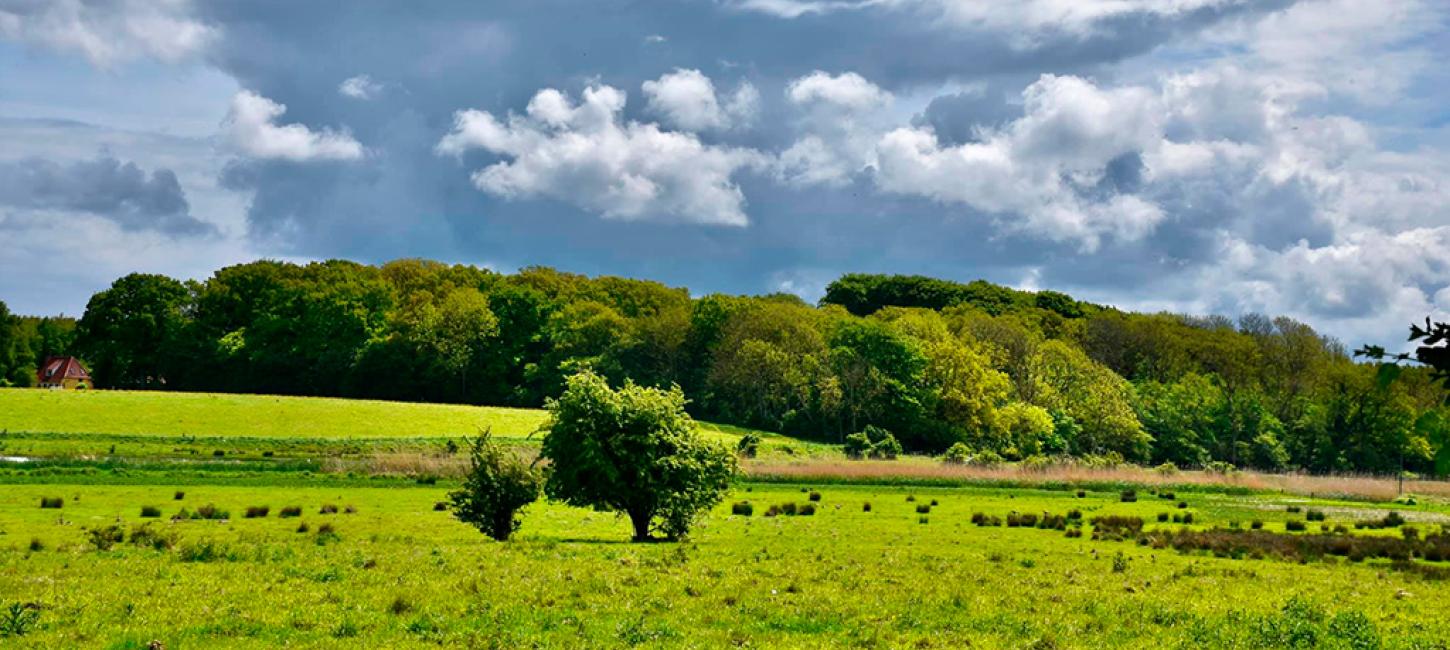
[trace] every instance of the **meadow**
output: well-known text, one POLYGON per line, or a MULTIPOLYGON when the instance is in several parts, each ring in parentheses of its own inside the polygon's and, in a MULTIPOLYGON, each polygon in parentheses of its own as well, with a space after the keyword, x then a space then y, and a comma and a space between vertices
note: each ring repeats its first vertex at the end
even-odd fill
MULTIPOLYGON (((1044 648, 1133 647, 1210 648, 1444 648, 1450 611, 1450 536, 1450 505, 1432 489, 1399 501, 1349 490, 1337 497, 1322 484, 1284 485, 1131 469, 1041 472, 949 466, 921 457, 849 463, 832 447, 768 435, 765 453, 685 543, 631 544, 629 522, 610 514, 542 502, 529 506, 515 540, 495 543, 436 507, 457 482, 445 470, 462 462, 440 446, 497 410, 439 407, 430 428, 461 427, 450 435, 410 437, 402 416, 378 415, 372 425, 387 435, 348 435, 349 415, 322 422, 335 401, 244 396, 232 401, 203 395, 0 391, 1 455, 53 451, 0 469, 0 631, 4 647, 187 648, 353 647, 1044 648), (278 423, 256 421, 300 412, 317 418, 317 427, 288 434, 278 423), (1299 542, 1331 549, 1305 556, 1288 553, 1299 542), (1184 547, 1191 534, 1211 536, 1217 546, 1184 547), (19 422, 74 422, 75 432, 19 422), (89 458, 75 451, 110 446, 116 451, 89 458), (1393 512, 1395 525, 1367 528, 1393 512), (157 413, 185 403, 171 420, 157 413), (1142 532, 1118 527, 1139 520, 1142 532)), ((716 428, 713 437, 729 444, 742 432, 716 428)), ((514 436, 523 451, 533 442, 514 436)))

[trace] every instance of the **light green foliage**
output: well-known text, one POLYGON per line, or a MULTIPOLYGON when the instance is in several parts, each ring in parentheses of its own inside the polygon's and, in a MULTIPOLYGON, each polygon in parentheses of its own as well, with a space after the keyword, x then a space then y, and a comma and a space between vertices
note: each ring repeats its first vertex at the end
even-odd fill
POLYGON ((549 418, 540 456, 550 461, 551 467, 545 489, 549 497, 577 506, 612 510, 629 516, 636 541, 648 541, 656 531, 669 540, 684 537, 702 513, 721 501, 736 471, 735 457, 727 450, 702 439, 684 408, 684 397, 677 387, 668 391, 637 386, 631 382, 614 391, 601 376, 585 370, 570 377, 563 395, 549 403, 549 418))
POLYGON ((1101 453, 1115 451, 1133 459, 1142 459, 1147 456, 1152 439, 1142 428, 1132 408, 1132 387, 1123 379, 1089 358, 1080 350, 1059 341, 1050 341, 1040 346, 1032 363, 1033 380, 1040 386, 1037 404, 1049 409, 1058 409, 1071 416, 1082 428, 1081 434, 1070 443, 1076 453, 1101 453))
POLYGON ((1067 441, 1059 437, 1053 419, 1046 409, 1030 404, 1014 402, 997 411, 996 419, 989 432, 991 437, 983 440, 984 447, 1010 458, 1019 459, 1043 453, 1064 453, 1067 449, 1067 441))
POLYGON ((469 468, 459 489, 449 493, 449 501, 455 517, 474 526, 494 540, 506 541, 521 524, 518 513, 522 508, 538 499, 543 483, 542 473, 509 450, 503 449, 491 441, 489 432, 485 431, 470 443, 469 468))
POLYGON ((848 458, 857 459, 867 458, 893 460, 902 453, 902 446, 892 433, 874 425, 868 425, 861 431, 847 436, 844 446, 844 451, 848 458))

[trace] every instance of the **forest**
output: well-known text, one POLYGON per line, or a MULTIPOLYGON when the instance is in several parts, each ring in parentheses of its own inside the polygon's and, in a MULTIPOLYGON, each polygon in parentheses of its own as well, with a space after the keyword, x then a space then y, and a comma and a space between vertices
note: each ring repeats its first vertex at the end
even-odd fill
POLYGON ((960 283, 918 276, 846 275, 831 283, 818 306, 788 294, 699 296, 652 281, 578 275, 537 267, 507 275, 471 266, 407 259, 375 266, 343 261, 298 264, 262 261, 223 268, 199 283, 146 274, 128 274, 91 298, 80 320, 15 316, 0 303, 0 385, 31 385, 36 363, 49 354, 74 354, 87 363, 99 388, 261 393, 538 407, 561 392, 566 377, 586 367, 617 383, 682 387, 694 417, 835 443, 867 427, 890 432, 910 451, 929 453, 966 449, 972 462, 1129 462, 1190 468, 1442 474, 1450 473, 1450 429, 1441 389, 1423 368, 1409 365, 1389 374, 1376 364, 1356 362, 1344 345, 1293 319, 1252 314, 1237 318, 1125 312, 1052 291, 1024 292, 982 281, 960 283))

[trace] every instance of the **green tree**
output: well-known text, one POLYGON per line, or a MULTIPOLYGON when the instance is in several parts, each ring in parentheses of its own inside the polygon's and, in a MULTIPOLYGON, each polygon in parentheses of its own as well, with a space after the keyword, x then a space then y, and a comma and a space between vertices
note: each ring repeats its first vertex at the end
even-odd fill
POLYGON ((1107 368, 1091 360, 1081 350, 1061 341, 1053 340, 1040 345, 1032 364, 1032 380, 1039 385, 1038 405, 1050 410, 1057 409, 1071 416, 1083 429, 1074 444, 1074 453, 1103 453, 1115 451, 1130 459, 1147 459, 1152 439, 1142 428, 1132 407, 1132 386, 1107 368))
POLYGON ((535 467, 493 442, 489 433, 485 431, 470 443, 470 466, 460 489, 449 493, 449 502, 455 517, 476 527, 491 538, 501 541, 507 540, 520 526, 519 510, 538 499, 543 481, 541 474, 535 467))
POLYGON ((15 385, 29 385, 24 376, 27 364, 22 361, 22 343, 20 335, 20 321, 10 313, 8 306, 0 300, 0 387, 15 385))
POLYGON ((655 532, 672 541, 684 537, 700 515, 721 501, 738 467, 731 451, 703 440, 684 408, 685 398, 677 387, 667 390, 643 387, 628 381, 618 390, 612 389, 603 377, 588 370, 569 376, 562 396, 548 403, 549 417, 540 455, 553 465, 544 489, 550 497, 577 506, 613 510, 629 516, 636 541, 651 541, 655 532))
POLYGON ((160 275, 132 274, 115 281, 109 288, 92 296, 77 326, 77 346, 84 357, 92 363, 93 376, 99 385, 109 387, 142 388, 165 387, 169 369, 175 365, 171 350, 186 322, 183 310, 189 299, 189 291, 182 282, 160 275))

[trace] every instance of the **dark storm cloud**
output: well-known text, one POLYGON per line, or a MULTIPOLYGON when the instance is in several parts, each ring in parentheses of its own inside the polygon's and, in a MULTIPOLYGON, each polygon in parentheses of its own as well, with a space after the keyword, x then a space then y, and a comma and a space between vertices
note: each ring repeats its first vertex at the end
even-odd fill
POLYGON ((25 210, 52 210, 82 212, 106 218, 128 231, 154 231, 177 236, 207 236, 217 234, 215 227, 192 216, 188 202, 174 172, 169 169, 156 169, 149 174, 131 162, 123 162, 111 157, 101 157, 94 160, 63 163, 37 158, 29 158, 11 162, 0 162, 0 206, 25 210))

